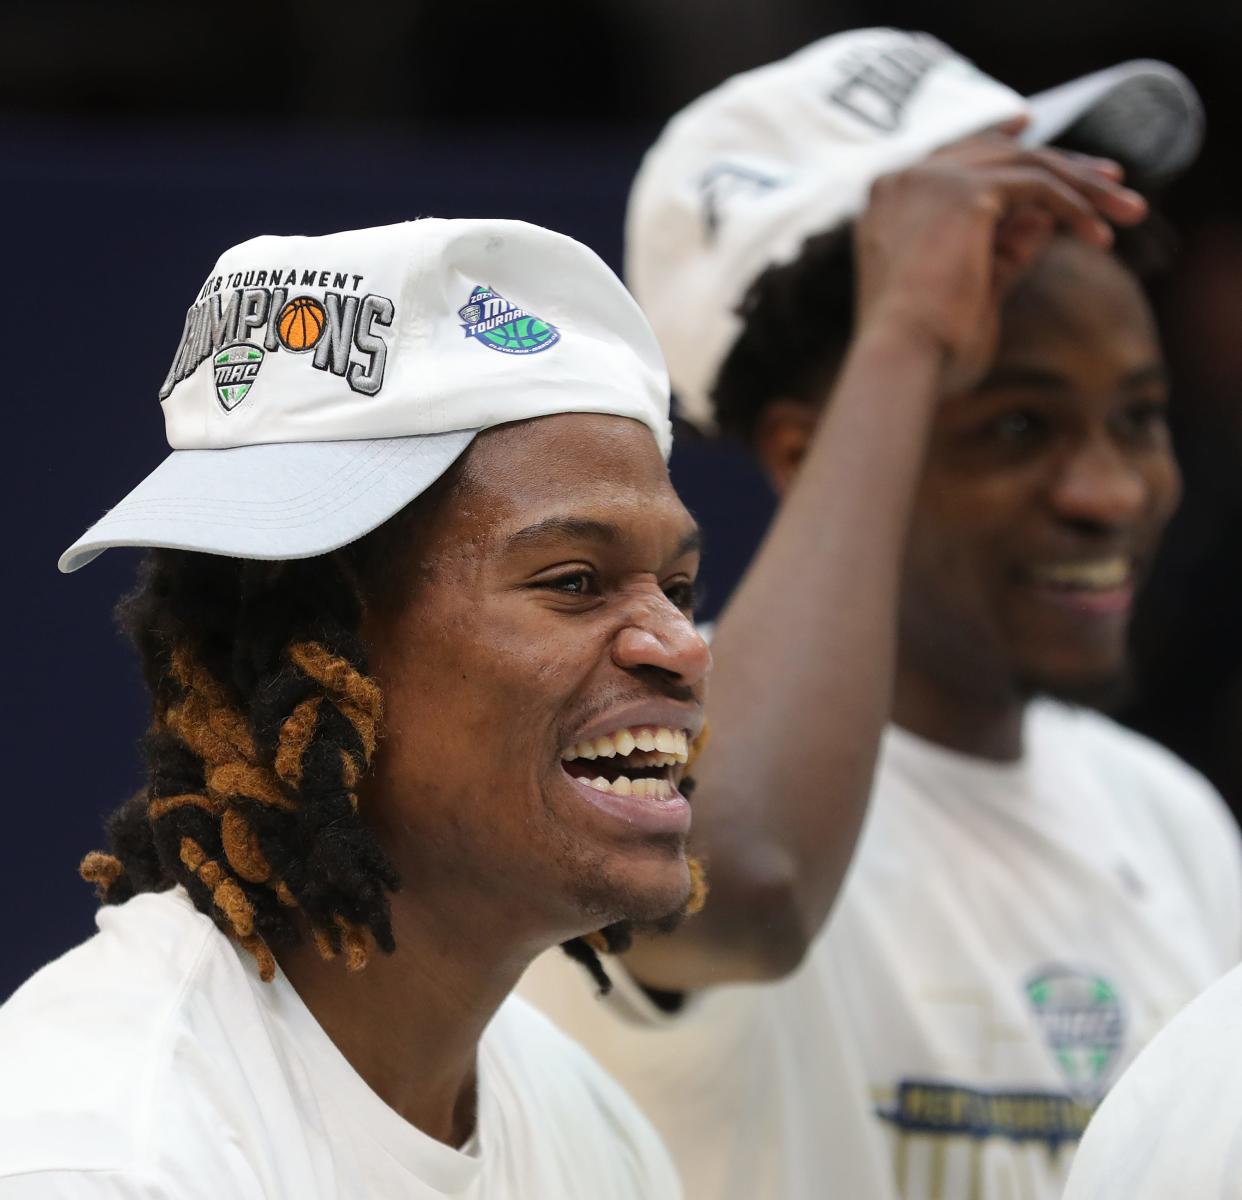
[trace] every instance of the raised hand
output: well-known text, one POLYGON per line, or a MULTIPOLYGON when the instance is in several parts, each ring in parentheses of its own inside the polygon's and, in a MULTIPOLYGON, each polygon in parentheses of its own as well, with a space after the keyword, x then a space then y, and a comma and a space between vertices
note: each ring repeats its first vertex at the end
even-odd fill
POLYGON ((997 342, 999 308, 1006 293, 1038 257, 1056 231, 1063 230, 1105 249, 1113 242, 1112 224, 1131 225, 1145 217, 1146 201, 1121 183, 1121 168, 1114 162, 1043 148, 1026 148, 1011 136, 1021 128, 1017 123, 952 144, 912 167, 880 177, 872 187, 868 207, 855 226, 858 271, 858 329, 885 327, 905 336, 928 340, 942 355, 941 394, 961 393, 977 382, 990 366, 997 342))

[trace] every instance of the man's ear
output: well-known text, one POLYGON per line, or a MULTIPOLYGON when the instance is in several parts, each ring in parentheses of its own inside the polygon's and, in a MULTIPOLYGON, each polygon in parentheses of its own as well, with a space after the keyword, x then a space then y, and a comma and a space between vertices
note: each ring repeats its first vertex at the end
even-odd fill
POLYGON ((778 496, 783 497, 788 491, 808 449, 819 418, 819 408, 806 402, 787 397, 777 397, 767 402, 761 410, 754 432, 754 450, 761 466, 778 496))

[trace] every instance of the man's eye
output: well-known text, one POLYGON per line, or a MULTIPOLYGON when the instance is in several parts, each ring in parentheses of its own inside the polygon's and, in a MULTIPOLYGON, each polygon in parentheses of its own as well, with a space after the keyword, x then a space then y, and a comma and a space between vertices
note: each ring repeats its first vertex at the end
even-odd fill
POLYGON ((699 603, 700 597, 699 590, 696 584, 687 580, 668 585, 664 590, 666 596, 672 604, 683 612, 692 613, 699 603))
POLYGON ((1012 410, 1001 415, 988 425, 988 433, 1000 441, 1011 443, 1021 443, 1028 442, 1038 437, 1044 430, 1044 422, 1038 415, 1028 410, 1012 410))
POLYGON ((1162 431, 1167 427, 1168 413, 1166 404, 1154 401, 1140 401, 1127 406, 1123 415, 1123 428, 1130 433, 1140 435, 1151 435, 1162 431))
POLYGON ((595 579, 592 573, 585 571, 574 571, 556 577, 543 582, 540 586, 567 595, 589 595, 598 590, 595 579))

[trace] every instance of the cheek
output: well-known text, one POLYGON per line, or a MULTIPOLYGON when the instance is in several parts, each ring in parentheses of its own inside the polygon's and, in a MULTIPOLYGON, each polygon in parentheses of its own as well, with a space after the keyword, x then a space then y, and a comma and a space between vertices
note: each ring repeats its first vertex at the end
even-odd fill
POLYGON ((1007 514, 1013 510, 1011 489, 979 483, 973 486, 931 475, 926 478, 918 495, 907 547, 905 577, 906 591, 925 597, 942 610, 980 613, 1003 584, 1006 565, 1005 547, 1012 539, 1007 514))
POLYGON ((573 669, 557 651, 557 643, 502 608, 476 603, 439 621, 426 623, 418 635, 402 639, 398 653, 386 655, 381 682, 386 698, 385 772, 392 779, 399 774, 406 788, 422 781, 446 793, 472 792, 484 785, 522 788, 555 757, 557 729, 573 669))

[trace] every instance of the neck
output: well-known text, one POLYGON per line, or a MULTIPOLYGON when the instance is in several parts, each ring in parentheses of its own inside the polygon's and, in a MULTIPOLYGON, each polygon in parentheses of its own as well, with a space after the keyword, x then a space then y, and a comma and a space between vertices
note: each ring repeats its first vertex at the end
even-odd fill
POLYGON ((1023 715, 1027 701, 1015 690, 1010 688, 990 694, 965 688, 946 688, 907 664, 900 664, 897 672, 892 719, 901 728, 921 738, 962 754, 995 761, 1012 761, 1021 757, 1023 750, 1023 715))
POLYGON ((469 1138, 475 1126, 477 1045, 487 1024, 517 982, 535 952, 514 953, 514 938, 486 934, 494 926, 485 914, 468 911, 459 892, 447 917, 404 891, 393 896, 392 913, 397 950, 392 956, 375 949, 363 971, 349 974, 341 961, 324 962, 310 941, 280 956, 280 964, 304 1003, 343 1055, 377 1095, 409 1122, 436 1140, 458 1147, 469 1138))

